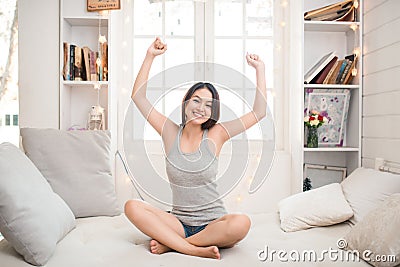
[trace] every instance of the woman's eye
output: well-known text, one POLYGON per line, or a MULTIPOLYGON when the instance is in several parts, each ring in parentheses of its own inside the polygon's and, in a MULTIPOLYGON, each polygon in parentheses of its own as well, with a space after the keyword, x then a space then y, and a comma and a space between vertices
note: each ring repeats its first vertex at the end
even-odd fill
POLYGON ((205 106, 211 109, 212 107, 212 105, 207 105, 205 106))
POLYGON ((193 102, 198 103, 199 103, 199 100, 195 99, 193 99, 193 102))

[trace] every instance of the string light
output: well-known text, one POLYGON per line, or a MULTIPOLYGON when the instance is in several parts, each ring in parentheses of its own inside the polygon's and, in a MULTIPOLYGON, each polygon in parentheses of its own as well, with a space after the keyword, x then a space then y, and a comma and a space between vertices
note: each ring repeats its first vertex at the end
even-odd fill
POLYGON ((353 5, 355 9, 358 9, 359 5, 359 4, 358 0, 354 0, 353 5))
POLYGON ((350 27, 354 32, 358 29, 358 25, 356 23, 352 23, 350 26, 350 27))

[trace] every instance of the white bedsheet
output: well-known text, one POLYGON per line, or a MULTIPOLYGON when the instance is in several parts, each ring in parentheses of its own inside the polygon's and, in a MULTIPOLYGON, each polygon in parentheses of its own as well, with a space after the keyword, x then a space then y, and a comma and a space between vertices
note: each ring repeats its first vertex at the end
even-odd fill
MULTIPOLYGON (((138 267, 171 266, 178 267, 213 266, 278 266, 282 265, 309 266, 369 266, 366 262, 359 260, 347 262, 331 260, 327 253, 323 262, 318 261, 294 261, 297 252, 300 254, 306 250, 314 250, 319 258, 323 250, 337 250, 336 242, 341 237, 351 228, 348 224, 344 223, 328 227, 320 227, 298 232, 286 233, 279 228, 279 218, 277 213, 262 214, 251 215, 252 226, 248 236, 233 248, 221 250, 221 260, 207 259, 184 255, 175 252, 171 252, 161 255, 154 255, 149 252, 149 238, 141 233, 132 225, 128 221, 124 215, 113 217, 97 217, 78 219, 76 228, 67 235, 57 246, 55 253, 46 266, 51 267, 107 267, 111 266, 126 267, 140 266, 138 267), (264 250, 267 245, 270 257, 271 250, 287 252, 285 257, 282 253, 280 261, 276 252, 272 261, 271 257, 263 261, 259 259, 259 251, 264 250)), ((13 249, 5 239, 0 244, 0 267, 33 266, 26 263, 13 249)), ((340 260, 340 252, 336 255, 340 260)), ((260 255, 265 258, 265 253, 260 255)))

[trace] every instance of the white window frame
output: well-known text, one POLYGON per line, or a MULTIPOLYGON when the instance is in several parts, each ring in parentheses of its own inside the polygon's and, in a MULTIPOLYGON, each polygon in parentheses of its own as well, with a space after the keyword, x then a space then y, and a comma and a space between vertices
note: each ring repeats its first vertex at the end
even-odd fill
MULTIPOLYGON (((265 37, 249 36, 244 35, 240 36, 234 36, 214 37, 214 1, 193 1, 194 5, 194 61, 201 61, 212 62, 214 58, 214 42, 215 38, 240 39, 244 42, 250 39, 265 39, 265 37)), ((275 98, 276 94, 273 88, 267 88, 268 95, 273 98, 273 110, 270 110, 276 119, 277 110, 283 110, 283 105, 284 105, 282 97, 275 98)), ((165 8, 166 0, 160 0, 162 3, 162 12, 163 16, 162 23, 162 38, 174 39, 188 38, 188 37, 177 35, 172 36, 165 33, 165 8)), ((153 35, 136 35, 133 32, 133 38, 153 38, 153 35)), ((160 112, 165 113, 165 100, 164 98, 160 112)), ((165 60, 163 55, 162 60, 162 70, 165 70, 165 60)), ((245 17, 245 11, 246 5, 245 0, 243 0, 243 14, 245 17)), ((276 121, 275 121, 275 128, 284 126, 276 121)), ((246 62, 243 59, 243 69, 237 71, 244 72, 246 62)), ((136 77, 139 68, 134 68, 134 77, 136 77)), ((275 140, 284 138, 282 137, 275 135, 275 140)), ((275 1, 274 2, 275 5, 274 10, 274 16, 277 9, 275 1)), ((273 30, 274 36, 277 29, 274 26, 273 30)), ((243 104, 243 113, 245 109, 245 104, 243 104)), ((245 19, 243 19, 243 24, 246 24, 245 19)), ((270 37, 275 43, 274 37, 270 37)), ((245 25, 243 25, 243 32, 245 29, 245 25)), ((266 62, 266 64, 271 64, 270 62, 266 62)), ((248 103, 250 106, 254 103, 248 103)), ((246 54, 244 50, 242 54, 246 54)), ((274 51, 274 59, 276 58, 274 51)), ((243 50, 246 48, 243 45, 243 50)), ((283 142, 281 139, 279 143, 283 142)), ((133 21, 135 23, 134 18, 133 21)))

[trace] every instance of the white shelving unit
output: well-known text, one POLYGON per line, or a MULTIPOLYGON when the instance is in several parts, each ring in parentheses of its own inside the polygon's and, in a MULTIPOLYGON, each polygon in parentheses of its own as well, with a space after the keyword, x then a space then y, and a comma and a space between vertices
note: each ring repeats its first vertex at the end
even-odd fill
MULTIPOLYGON (((362 23, 362 1, 359 0, 360 5, 357 11, 358 22, 315 21, 303 21, 303 71, 306 72, 324 55, 334 51, 338 58, 342 59, 346 56, 353 53, 356 46, 360 49, 360 55, 358 58, 357 70, 358 70, 357 76, 353 78, 352 84, 348 85, 326 84, 305 84, 302 86, 304 94, 307 89, 349 89, 351 94, 343 147, 328 147, 308 148, 304 147, 304 142, 300 143, 303 161, 299 164, 312 164, 341 167, 347 167, 347 175, 361 165, 362 97, 362 23), (355 32, 350 26, 358 26, 355 32)), ((303 12, 308 11, 334 3, 339 1, 325 0, 321 1, 303 0, 303 12)), ((302 102, 302 112, 304 111, 305 105, 303 97, 302 102)), ((304 131, 301 141, 305 140, 304 131)))
POLYGON ((86 1, 74 0, 62 0, 60 3, 60 129, 65 130, 71 127, 85 128, 87 124, 88 116, 91 107, 99 103, 105 110, 105 128, 110 130, 110 121, 113 108, 111 90, 109 85, 112 74, 110 63, 110 50, 111 52, 110 42, 108 42, 108 81, 68 81, 63 79, 62 73, 64 61, 63 42, 74 44, 80 47, 87 46, 92 50, 98 52, 98 46, 99 24, 101 35, 105 35, 107 40, 110 40, 110 19, 109 15, 101 15, 97 12, 86 12, 86 1), (96 90, 94 86, 100 86, 100 90, 96 90))

